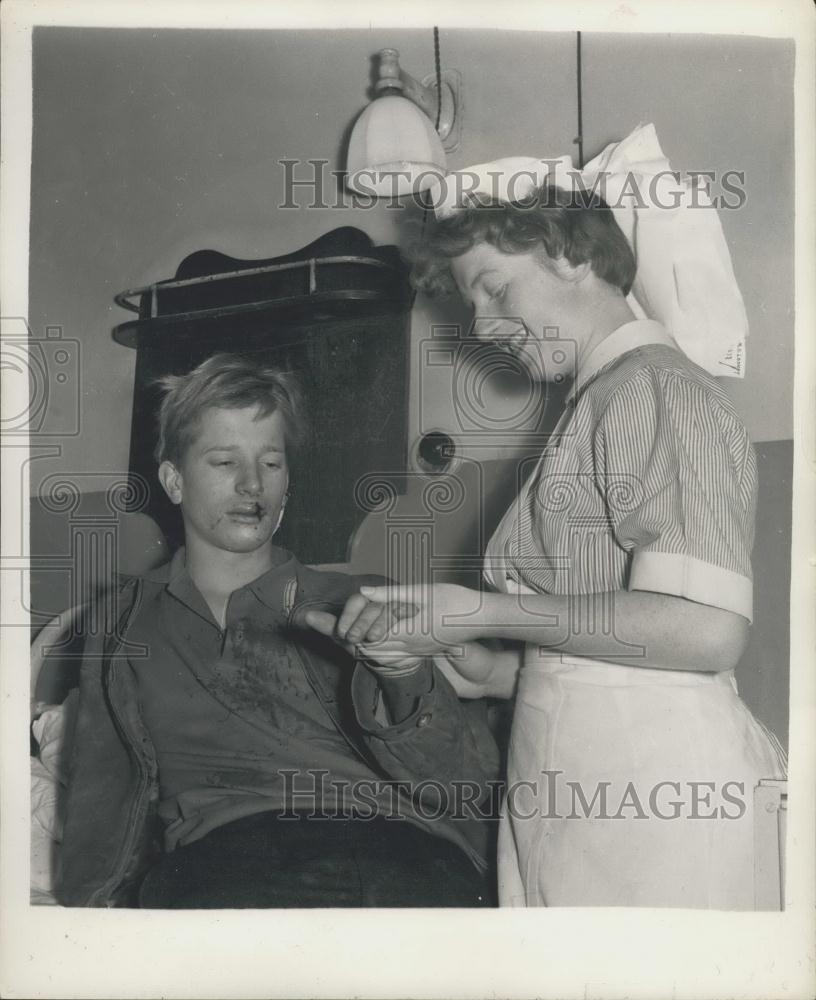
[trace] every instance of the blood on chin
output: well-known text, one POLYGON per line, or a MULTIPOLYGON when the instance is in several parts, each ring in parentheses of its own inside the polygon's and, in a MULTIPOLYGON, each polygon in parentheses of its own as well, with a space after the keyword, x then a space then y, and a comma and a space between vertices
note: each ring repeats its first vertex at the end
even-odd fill
POLYGON ((242 542, 249 543, 256 542, 260 538, 265 540, 271 536, 271 522, 268 515, 238 515, 228 514, 219 526, 219 533, 224 537, 231 538, 240 546, 242 542))

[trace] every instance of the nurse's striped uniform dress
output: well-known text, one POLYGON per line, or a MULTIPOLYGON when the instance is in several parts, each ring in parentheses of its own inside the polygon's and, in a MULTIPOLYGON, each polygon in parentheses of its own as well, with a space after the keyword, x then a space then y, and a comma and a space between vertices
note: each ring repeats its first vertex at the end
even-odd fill
POLYGON ((785 777, 785 759, 777 740, 760 725, 737 695, 733 672, 671 671, 638 666, 644 651, 623 644, 614 631, 614 591, 657 591, 752 617, 751 555, 756 495, 756 461, 745 429, 717 381, 682 354, 660 324, 639 320, 623 325, 600 344, 581 368, 567 409, 539 463, 495 533, 487 551, 485 574, 491 585, 504 592, 575 595, 573 620, 598 638, 599 659, 569 656, 528 644, 518 686, 508 766, 508 789, 499 838, 499 888, 501 905, 631 905, 749 909, 753 907, 753 789, 760 779, 785 777))

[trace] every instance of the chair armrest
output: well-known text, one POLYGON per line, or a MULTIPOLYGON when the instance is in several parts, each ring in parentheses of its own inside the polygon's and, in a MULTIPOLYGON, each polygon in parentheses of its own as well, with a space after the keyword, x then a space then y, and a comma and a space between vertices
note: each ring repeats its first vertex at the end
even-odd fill
POLYGON ((37 699, 37 685, 44 662, 50 653, 59 647, 70 634, 76 622, 87 605, 81 604, 73 607, 58 615, 46 624, 32 642, 30 653, 30 699, 33 716, 36 706, 42 711, 46 703, 37 699))

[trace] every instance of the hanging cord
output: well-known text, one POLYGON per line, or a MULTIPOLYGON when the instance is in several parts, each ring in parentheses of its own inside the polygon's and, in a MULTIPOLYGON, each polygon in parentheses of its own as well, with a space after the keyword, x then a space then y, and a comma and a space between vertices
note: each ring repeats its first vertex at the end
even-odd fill
POLYGON ((582 104, 582 45, 581 32, 577 31, 577 38, 577 136, 574 141, 578 146, 578 167, 582 170, 584 166, 583 137, 582 104))
POLYGON ((442 84, 440 51, 439 38, 439 30, 437 26, 433 28, 435 68, 437 92, 437 114, 435 124, 435 128, 438 133, 441 117, 442 99, 441 94, 442 84))
MULTIPOLYGON (((442 84, 440 48, 438 27, 434 26, 433 30, 435 67, 437 94, 437 112, 435 124, 435 128, 438 132, 441 117, 442 103, 442 84)), ((433 206, 424 191, 421 197, 422 205, 422 220, 420 234, 420 242, 424 241, 425 232, 428 216, 433 206)), ((415 291, 412 298, 412 306, 416 293, 415 291)))

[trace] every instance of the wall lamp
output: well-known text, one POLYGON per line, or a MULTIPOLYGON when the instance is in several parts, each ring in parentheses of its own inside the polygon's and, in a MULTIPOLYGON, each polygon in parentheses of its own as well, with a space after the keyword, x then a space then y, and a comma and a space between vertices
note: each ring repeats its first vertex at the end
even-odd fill
POLYGON ((355 123, 349 141, 346 169, 346 185, 351 191, 376 197, 404 195, 423 191, 447 172, 446 152, 456 150, 460 137, 462 112, 460 75, 457 70, 438 71, 419 82, 399 67, 399 52, 391 48, 379 51, 378 78, 374 86, 375 98, 363 111, 355 123))

